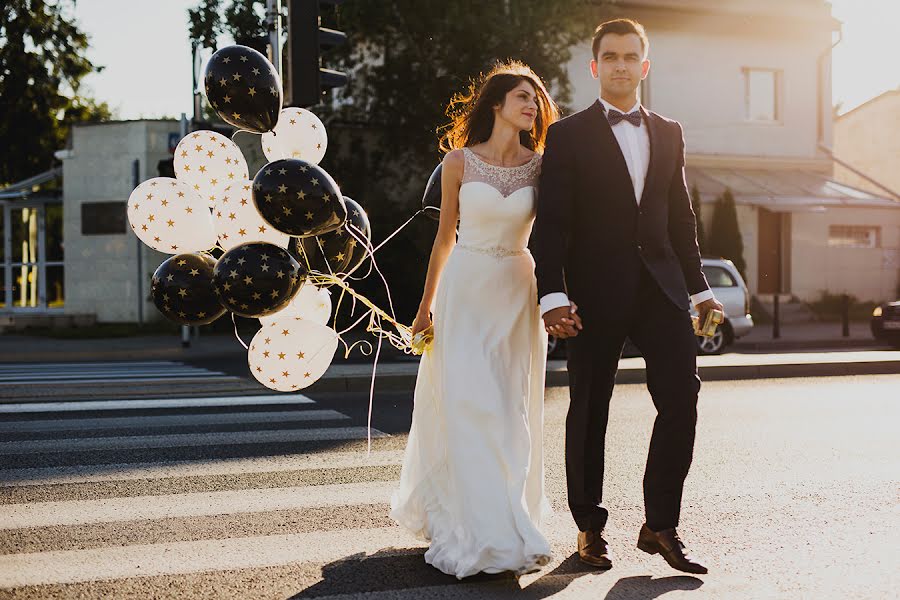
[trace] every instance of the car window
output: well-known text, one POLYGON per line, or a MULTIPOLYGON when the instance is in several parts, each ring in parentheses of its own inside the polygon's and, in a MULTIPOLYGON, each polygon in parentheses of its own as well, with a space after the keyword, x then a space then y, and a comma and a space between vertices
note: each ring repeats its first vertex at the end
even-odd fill
POLYGON ((738 285, 729 272, 725 268, 713 266, 708 266, 703 268, 704 273, 711 288, 712 287, 734 287, 738 285))

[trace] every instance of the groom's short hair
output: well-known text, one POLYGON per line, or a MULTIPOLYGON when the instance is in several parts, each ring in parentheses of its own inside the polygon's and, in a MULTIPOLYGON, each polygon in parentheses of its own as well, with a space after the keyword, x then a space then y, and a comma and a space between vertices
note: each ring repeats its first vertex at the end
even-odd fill
POLYGON ((595 29, 592 44, 592 55, 596 60, 601 40, 607 34, 617 34, 621 35, 634 34, 638 35, 645 58, 649 48, 649 40, 643 26, 638 22, 631 19, 622 18, 604 22, 595 29))

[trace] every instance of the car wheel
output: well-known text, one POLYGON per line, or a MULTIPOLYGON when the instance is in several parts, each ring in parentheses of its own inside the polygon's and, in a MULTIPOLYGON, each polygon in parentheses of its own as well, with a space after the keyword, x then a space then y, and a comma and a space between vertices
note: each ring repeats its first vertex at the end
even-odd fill
POLYGON ((702 355, 713 355, 721 353, 725 346, 726 338, 724 330, 720 326, 712 337, 697 337, 698 347, 698 353, 702 355))

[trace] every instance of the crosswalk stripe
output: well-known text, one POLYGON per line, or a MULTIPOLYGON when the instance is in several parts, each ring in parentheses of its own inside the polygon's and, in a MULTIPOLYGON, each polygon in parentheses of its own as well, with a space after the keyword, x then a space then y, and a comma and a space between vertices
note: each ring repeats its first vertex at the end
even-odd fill
POLYGON ((328 469, 347 469, 359 467, 382 467, 399 465, 403 458, 403 450, 374 450, 370 455, 365 452, 333 452, 321 454, 303 454, 255 458, 236 458, 194 461, 96 465, 68 467, 33 468, 0 470, 0 487, 71 484, 185 477, 213 477, 225 475, 328 469))
POLYGON ((158 375, 112 375, 102 376, 92 375, 88 376, 58 377, 43 376, 12 380, 0 380, 0 387, 7 387, 20 386, 26 384, 83 383, 134 383, 183 380, 223 381, 230 381, 240 379, 237 375, 217 375, 213 373, 162 373, 158 375))
POLYGON ((82 402, 59 402, 0 404, 0 414, 51 412, 95 411, 129 409, 168 408, 191 408, 237 406, 308 404, 315 401, 301 394, 287 393, 280 395, 273 395, 197 398, 164 399, 116 400, 86 401, 82 402))
POLYGON ((0 423, 0 433, 15 432, 92 431, 110 429, 148 428, 177 426, 182 427, 212 425, 252 424, 300 422, 349 419, 348 415, 332 410, 287 411, 211 414, 111 417, 88 419, 67 419, 9 422, 0 423))
MULTIPOLYGON (((96 438, 76 438, 4 442, 0 443, 0 455, 27 454, 49 452, 70 452, 104 450, 166 448, 192 446, 236 445, 270 443, 367 439, 367 431, 366 427, 342 427, 296 430, 268 430, 237 432, 219 432, 141 436, 106 437, 96 438)), ((372 429, 372 437, 386 437, 385 433, 372 429)))
POLYGON ((200 378, 225 376, 225 373, 217 371, 179 369, 175 370, 129 371, 106 371, 66 374, 52 373, 38 373, 0 376, 0 383, 12 384, 29 382, 48 383, 63 381, 79 381, 87 379, 110 379, 114 380, 123 379, 154 378, 183 378, 187 377, 200 378))
POLYGON ((48 368, 25 368, 0 370, 0 377, 7 377, 28 374, 48 374, 71 375, 83 373, 107 373, 130 372, 217 372, 209 369, 187 365, 130 365, 120 367, 108 366, 48 368))
POLYGON ((85 550, 47 552, 0 556, 0 587, 5 589, 27 585, 73 583, 86 581, 252 568, 307 562, 326 563, 362 552, 373 553, 386 548, 409 548, 423 545, 403 530, 393 527, 355 530, 351 535, 344 531, 336 531, 154 544, 85 550))
POLYGON ((185 363, 175 361, 155 360, 153 361, 137 361, 103 362, 90 361, 82 362, 53 362, 31 363, 0 363, 0 372, 24 369, 47 370, 55 370, 63 368, 105 367, 118 366, 125 368, 129 368, 137 366, 183 366, 185 363))
POLYGON ((33 527, 62 526, 189 517, 299 509, 311 507, 380 504, 389 502, 391 493, 397 486, 396 482, 387 481, 241 490, 235 491, 200 492, 168 495, 16 504, 0 506, 0 530, 18 529, 33 527))

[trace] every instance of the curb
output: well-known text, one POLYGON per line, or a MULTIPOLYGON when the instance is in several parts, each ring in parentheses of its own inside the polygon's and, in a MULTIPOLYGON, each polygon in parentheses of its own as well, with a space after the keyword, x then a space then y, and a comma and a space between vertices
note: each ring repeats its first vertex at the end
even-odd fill
POLYGON ((849 338, 851 339, 805 340, 770 340, 754 342, 743 342, 739 341, 728 347, 729 351, 778 352, 782 352, 798 350, 814 350, 821 351, 872 348, 886 348, 887 346, 875 339, 849 338))
MULTIPOLYGON (((778 378, 814 377, 891 374, 900 374, 900 356, 897 360, 841 363, 782 364, 764 365, 739 365, 699 367, 699 374, 702 381, 733 381, 778 378)), ((371 381, 369 376, 337 376, 324 377, 309 388, 309 392, 340 393, 353 392, 369 392, 371 381)), ((412 391, 417 377, 413 374, 379 374, 376 379, 375 392, 412 391)), ((646 383, 646 370, 642 368, 627 368, 619 370, 616 376, 616 384, 639 384, 646 383)), ((568 386, 568 372, 564 368, 546 372, 546 387, 561 387, 568 386)))

